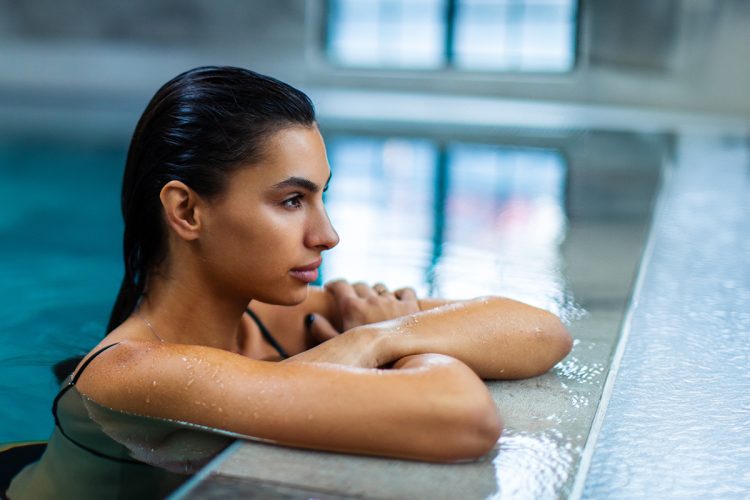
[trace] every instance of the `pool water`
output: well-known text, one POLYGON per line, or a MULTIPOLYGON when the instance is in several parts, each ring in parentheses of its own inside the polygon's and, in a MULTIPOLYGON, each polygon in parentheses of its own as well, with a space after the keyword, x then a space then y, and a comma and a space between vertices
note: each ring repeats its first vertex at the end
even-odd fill
MULTIPOLYGON (((666 146, 663 138, 622 133, 548 131, 544 134, 515 132, 488 137, 401 136, 328 130, 325 134, 333 176, 326 200, 332 222, 341 236, 341 243, 324 257, 321 280, 345 277, 351 280, 382 281, 390 287, 414 286, 421 295, 461 298, 490 294, 507 296, 551 310, 564 318, 577 340, 572 354, 548 375, 527 381, 490 383, 508 428, 500 444, 505 451, 496 456, 497 477, 490 483, 504 485, 505 491, 560 492, 568 488, 597 403, 637 264, 666 146)), ((7 404, 0 408, 0 442, 47 439, 53 424, 49 406, 58 388, 50 367, 61 359, 86 352, 102 335, 121 277, 119 191, 128 140, 103 142, 37 141, 17 137, 0 142, 0 277, 0 389, 7 404)))
POLYGON ((50 366, 65 357, 84 352, 102 336, 110 305, 117 290, 121 269, 119 251, 122 227, 118 210, 118 193, 125 148, 96 145, 42 144, 24 140, 0 143, 0 197, 2 204, 0 215, 0 298, 1 377, 0 389, 7 404, 0 407, 0 442, 48 438, 52 424, 50 405, 57 387, 50 366))

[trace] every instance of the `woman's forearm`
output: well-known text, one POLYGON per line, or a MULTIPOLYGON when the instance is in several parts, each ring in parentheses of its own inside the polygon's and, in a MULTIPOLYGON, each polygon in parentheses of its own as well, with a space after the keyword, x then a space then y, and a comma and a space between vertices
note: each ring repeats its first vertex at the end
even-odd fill
POLYGON ((481 377, 487 379, 514 379, 535 376, 547 371, 568 354, 572 345, 571 336, 556 316, 546 311, 509 299, 492 297, 451 303, 408 316, 360 327, 377 331, 376 357, 383 366, 408 355, 426 353, 439 353, 457 358, 469 366, 481 377))

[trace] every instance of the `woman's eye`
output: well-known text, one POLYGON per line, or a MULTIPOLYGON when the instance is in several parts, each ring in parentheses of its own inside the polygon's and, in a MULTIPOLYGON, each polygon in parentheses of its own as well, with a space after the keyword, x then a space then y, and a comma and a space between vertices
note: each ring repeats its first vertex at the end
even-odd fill
POLYGON ((303 205, 301 201, 303 197, 303 195, 299 194, 283 201, 283 206, 287 208, 299 208, 303 205))

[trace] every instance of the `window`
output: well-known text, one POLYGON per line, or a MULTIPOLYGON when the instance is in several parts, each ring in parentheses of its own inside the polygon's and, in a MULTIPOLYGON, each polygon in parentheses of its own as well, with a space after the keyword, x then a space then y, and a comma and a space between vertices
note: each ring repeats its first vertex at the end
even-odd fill
POLYGON ((353 67, 431 69, 448 67, 465 70, 563 72, 571 70, 575 62, 578 1, 574 0, 331 0, 329 4, 327 50, 330 59, 338 65, 353 67))
POLYGON ((434 68, 444 65, 443 42, 445 28, 442 17, 444 0, 340 0, 331 2, 329 13, 329 55, 337 63, 348 66, 434 68))

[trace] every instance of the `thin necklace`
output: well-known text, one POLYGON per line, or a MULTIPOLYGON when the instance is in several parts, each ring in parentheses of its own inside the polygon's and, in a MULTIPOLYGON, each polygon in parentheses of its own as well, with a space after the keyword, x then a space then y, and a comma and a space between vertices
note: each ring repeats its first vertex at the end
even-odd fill
POLYGON ((137 309, 136 314, 147 326, 151 331, 162 343, 166 342, 156 331, 152 324, 144 317, 140 314, 139 309, 138 311, 137 309))

